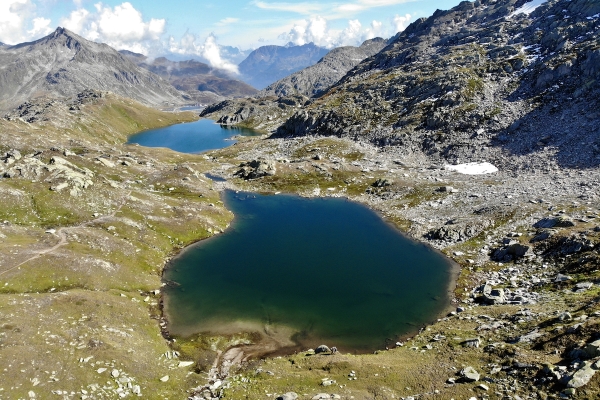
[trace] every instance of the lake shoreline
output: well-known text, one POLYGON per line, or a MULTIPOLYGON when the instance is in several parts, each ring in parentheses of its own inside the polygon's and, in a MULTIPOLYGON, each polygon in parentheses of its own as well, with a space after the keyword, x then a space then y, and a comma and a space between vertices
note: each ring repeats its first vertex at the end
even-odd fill
MULTIPOLYGON (((420 246, 425 246, 429 250, 444 258, 449 279, 445 293, 447 303, 443 310, 432 316, 429 322, 416 326, 408 332, 397 336, 395 340, 402 343, 408 340, 428 326, 435 324, 441 318, 445 317, 455 308, 456 302, 454 298, 454 292, 461 269, 459 264, 439 250, 422 241, 418 241, 401 230, 390 220, 385 217, 382 212, 369 205, 351 198, 343 196, 345 200, 366 208, 375 213, 385 223, 405 239, 420 246)), ((284 356, 306 351, 306 346, 295 340, 292 334, 288 339, 294 343, 272 348, 273 338, 263 331, 268 327, 263 327, 259 333, 263 339, 259 342, 247 345, 237 345, 226 348, 223 353, 233 348, 242 348, 249 358, 258 358, 284 356)), ((199 335, 216 336, 220 335, 212 331, 192 330, 183 335, 169 330, 170 317, 168 311, 168 297, 161 290, 161 315, 166 324, 164 329, 165 337, 190 337, 199 335)), ((221 182, 213 181, 222 199, 226 190, 240 192, 272 195, 285 194, 308 198, 327 198, 336 196, 306 196, 296 193, 251 192, 237 188, 232 182, 228 181, 221 182)), ((184 255, 198 245, 216 237, 224 232, 224 230, 209 237, 194 242, 179 250, 166 261, 162 273, 163 285, 170 283, 164 279, 164 273, 173 267, 173 262, 184 255)), ((373 350, 358 350, 354 349, 350 352, 355 355, 372 353, 373 350)), ((384 350, 397 345, 392 340, 388 345, 382 344, 378 350, 384 350)), ((233 211, 225 207, 234 214, 234 218, 226 229, 230 229, 235 224, 238 217, 233 211)))

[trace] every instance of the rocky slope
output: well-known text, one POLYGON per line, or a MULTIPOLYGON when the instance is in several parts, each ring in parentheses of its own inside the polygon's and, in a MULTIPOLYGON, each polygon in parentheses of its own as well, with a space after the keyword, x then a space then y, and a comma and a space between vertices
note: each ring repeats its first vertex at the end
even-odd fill
POLYGON ((234 97, 246 97, 255 95, 258 91, 244 82, 232 78, 222 71, 216 70, 204 63, 195 60, 173 61, 163 57, 150 60, 142 54, 138 54, 126 51, 119 52, 139 66, 156 74, 172 84, 175 88, 184 92, 195 101, 202 104, 208 104, 234 97))
POLYGON ((181 104, 185 101, 181 93, 168 83, 156 75, 135 65, 109 46, 89 41, 63 28, 58 28, 55 32, 37 41, 0 48, 0 110, 9 110, 29 99, 42 95, 52 95, 64 97, 71 97, 86 89, 106 90, 137 100, 146 105, 159 106, 181 104))
POLYGON ((209 236, 225 228, 232 215, 224 209, 210 181, 201 175, 213 164, 202 156, 181 154, 164 149, 152 149, 125 144, 128 135, 144 130, 198 119, 193 113, 178 114, 162 112, 107 92, 86 91, 69 100, 36 98, 14 111, 9 119, 0 119, 0 304, 0 362, 4 365, 0 387, 0 399, 39 398, 64 398, 113 399, 126 397, 183 399, 188 388, 203 382, 203 377, 189 373, 189 363, 172 350, 162 334, 160 309, 161 273, 167 258, 184 245, 209 236))
POLYGON ((363 60, 379 52, 387 45, 387 41, 381 38, 376 38, 365 41, 360 47, 346 46, 333 49, 314 65, 292 74, 270 85, 259 93, 258 97, 263 97, 272 96, 283 97, 293 95, 302 95, 308 97, 312 97, 319 96, 340 79, 351 69, 363 60))
POLYGON ((312 65, 319 61, 329 50, 317 46, 313 43, 309 43, 301 46, 276 46, 274 45, 261 47, 252 52, 244 61, 239 64, 239 69, 244 81, 256 88, 262 89, 274 82, 308 66, 312 65))
POLYGON ((591 0, 555 1, 544 2, 531 13, 522 13, 528 4, 521 0, 464 2, 450 11, 437 11, 432 17, 414 22, 380 53, 357 66, 323 96, 298 112, 278 129, 277 136, 329 135, 364 140, 381 145, 392 145, 405 154, 421 153, 432 159, 444 159, 451 162, 487 159, 506 165, 523 163, 530 166, 538 159, 550 159, 564 165, 599 165, 600 145, 596 135, 600 122, 597 112, 599 95, 600 58, 600 3, 591 0))
MULTIPOLYGON (((252 118, 265 128, 276 130, 276 137, 316 135, 344 137, 394 148, 399 156, 413 157, 417 154, 434 161, 456 162, 486 160, 511 168, 521 167, 552 168, 549 164, 594 166, 600 163, 600 144, 595 134, 599 127, 598 102, 600 67, 599 43, 600 7, 596 1, 588 0, 542 2, 532 11, 529 3, 519 0, 464 2, 450 11, 438 11, 429 18, 417 21, 395 37, 383 51, 359 64, 322 96, 307 103, 287 120, 271 118, 267 124, 259 114, 252 118)), ((213 114, 205 113, 208 118, 232 120, 231 110, 213 107, 213 114)))

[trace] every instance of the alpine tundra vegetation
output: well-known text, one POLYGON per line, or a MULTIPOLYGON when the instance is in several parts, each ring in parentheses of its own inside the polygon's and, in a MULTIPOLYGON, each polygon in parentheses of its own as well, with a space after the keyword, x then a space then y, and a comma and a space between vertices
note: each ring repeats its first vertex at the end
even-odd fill
POLYGON ((263 135, 240 136, 232 146, 197 155, 126 144, 129 135, 149 129, 198 120, 196 114, 164 112, 148 106, 174 108, 191 100, 167 82, 113 50, 61 29, 34 43, 0 47, 0 109, 6 110, 0 122, 0 341, 0 399, 51 398, 109 399, 135 397, 165 399, 597 399, 600 395, 600 150, 600 5, 596 0, 477 0, 416 21, 392 38, 329 51, 320 61, 273 84, 249 98, 230 99, 206 107, 200 115, 226 125, 258 129, 263 135), (277 342, 284 335, 269 325, 222 334, 203 332, 179 336, 172 334, 162 304, 163 271, 173 256, 192 243, 224 232, 235 218, 220 199, 223 189, 347 198, 368 206, 406 234, 439 250, 458 264, 450 290, 452 307, 434 322, 369 354, 350 354, 333 342, 289 354, 277 342))

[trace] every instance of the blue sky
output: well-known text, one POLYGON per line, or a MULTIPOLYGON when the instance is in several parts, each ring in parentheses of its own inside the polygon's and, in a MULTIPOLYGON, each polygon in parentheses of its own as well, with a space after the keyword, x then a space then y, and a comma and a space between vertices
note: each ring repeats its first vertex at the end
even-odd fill
POLYGON ((460 0, 343 0, 339 1, 319 0, 288 1, 284 0, 171 0, 153 1, 130 0, 126 2, 116 0, 0 0, 0 42, 12 44, 39 38, 54 30, 58 26, 64 26, 89 39, 106 43, 118 49, 126 49, 154 56, 166 54, 188 55, 210 60, 216 66, 234 69, 235 60, 221 46, 232 46, 246 50, 269 44, 283 45, 289 42, 300 44, 311 42, 330 48, 342 45, 356 45, 369 38, 377 36, 390 37, 416 19, 429 16, 437 9, 448 9, 458 4, 460 0))

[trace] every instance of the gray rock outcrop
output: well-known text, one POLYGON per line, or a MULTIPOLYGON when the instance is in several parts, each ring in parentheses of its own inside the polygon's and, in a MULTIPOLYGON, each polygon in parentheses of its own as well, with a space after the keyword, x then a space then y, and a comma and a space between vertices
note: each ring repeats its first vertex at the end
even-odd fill
POLYGON ((275 163, 270 160, 253 160, 246 163, 241 163, 240 168, 234 175, 246 180, 262 178, 262 177, 274 175, 276 171, 275 163))

